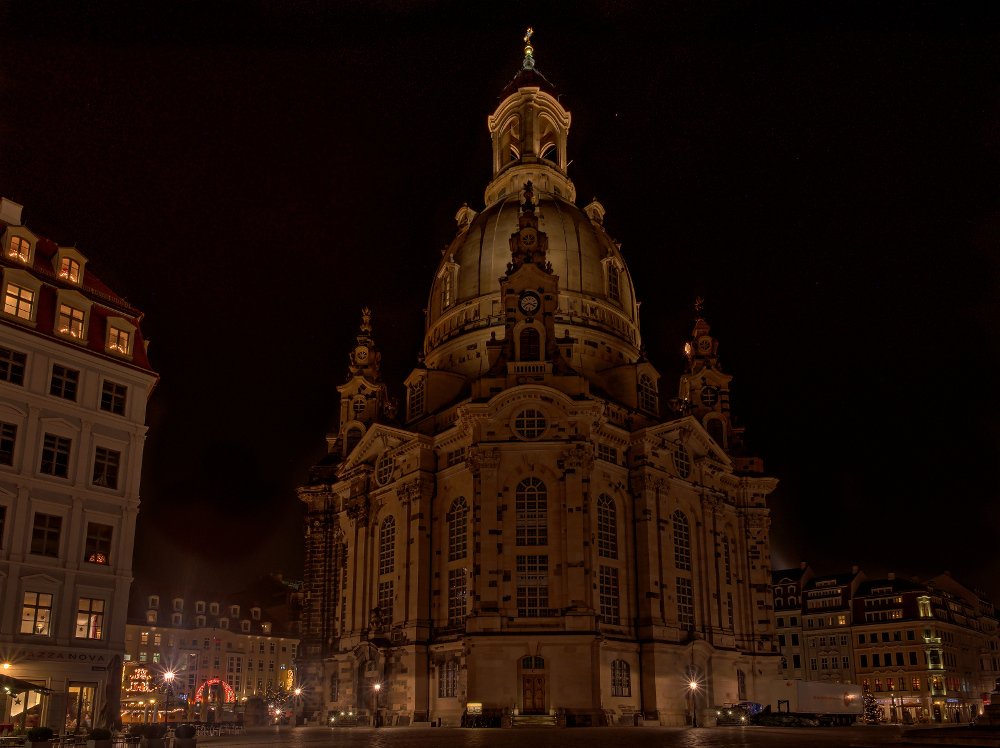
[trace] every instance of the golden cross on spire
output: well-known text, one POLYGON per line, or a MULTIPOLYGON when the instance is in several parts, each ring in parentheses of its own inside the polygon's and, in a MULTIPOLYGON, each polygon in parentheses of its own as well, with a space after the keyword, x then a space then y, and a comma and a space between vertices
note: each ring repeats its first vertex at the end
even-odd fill
POLYGON ((525 52, 524 67, 529 68, 533 67, 534 63, 533 56, 533 48, 531 44, 531 37, 534 33, 532 28, 529 26, 523 38, 525 45, 525 52))
POLYGON ((697 296, 695 302, 695 310, 699 318, 701 317, 701 313, 704 307, 704 300, 701 296, 697 296))

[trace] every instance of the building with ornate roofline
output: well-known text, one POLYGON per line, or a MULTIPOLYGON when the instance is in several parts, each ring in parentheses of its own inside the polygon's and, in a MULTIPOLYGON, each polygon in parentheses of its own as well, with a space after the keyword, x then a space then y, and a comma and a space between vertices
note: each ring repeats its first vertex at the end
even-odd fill
POLYGON ((639 305, 622 250, 603 227, 604 207, 595 200, 580 210, 567 171, 570 116, 537 68, 529 42, 523 66, 487 123, 493 145, 493 172, 481 213, 463 205, 456 215, 457 232, 433 275, 419 364, 406 379, 406 404, 400 415, 386 394, 369 313, 365 312, 344 385, 337 429, 328 436, 328 451, 298 494, 307 505, 303 632, 298 664, 306 695, 305 713, 325 722, 345 714, 363 723, 512 724, 524 719, 568 725, 712 723, 716 704, 766 700, 780 659, 772 626, 767 496, 776 484, 744 445, 729 411, 730 378, 719 367, 718 344, 699 309, 677 398, 661 396, 660 375, 646 357, 640 334, 639 305))

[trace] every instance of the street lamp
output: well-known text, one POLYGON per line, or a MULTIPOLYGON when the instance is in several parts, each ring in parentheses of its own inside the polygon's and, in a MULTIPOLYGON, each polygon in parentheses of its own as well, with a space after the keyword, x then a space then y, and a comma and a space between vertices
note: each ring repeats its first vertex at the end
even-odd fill
POLYGON ((695 704, 695 692, 699 686, 696 680, 690 680, 688 684, 688 697, 692 719, 692 727, 697 727, 697 716, 695 704))
POLYGON ((376 682, 373 686, 375 704, 373 720, 374 726, 377 727, 379 726, 379 716, 378 712, 379 704, 379 696, 381 688, 381 683, 376 682))
POLYGON ((168 670, 162 673, 162 683, 155 688, 155 692, 166 694, 164 722, 167 724, 169 723, 170 696, 172 695, 173 682, 176 674, 172 670, 168 670))

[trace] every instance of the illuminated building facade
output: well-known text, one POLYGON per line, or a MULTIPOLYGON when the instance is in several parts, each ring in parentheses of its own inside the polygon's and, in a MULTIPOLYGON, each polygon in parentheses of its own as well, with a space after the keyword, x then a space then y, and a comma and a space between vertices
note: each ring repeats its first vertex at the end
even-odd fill
POLYGON ((62 247, 28 229, 21 221, 21 207, 5 199, 0 202, 0 266, 3 303, 0 307, 0 597, 0 652, 5 674, 48 690, 10 695, 0 690, 0 722, 49 726, 59 732, 85 730, 96 722, 117 720, 120 679, 144 438, 146 402, 156 382, 139 326, 143 316, 94 277, 87 259, 75 247, 62 247))
POLYGON ((472 714, 505 726, 525 719, 571 725, 713 722, 716 704, 766 699, 768 680, 779 672, 771 618, 768 495, 777 481, 763 476, 760 460, 746 453, 728 410, 730 377, 720 370, 717 342, 699 309, 677 397, 665 395, 642 346, 637 295, 621 249, 603 228, 605 208, 595 200, 580 210, 567 170, 570 116, 536 68, 529 44, 524 65, 487 121, 493 144, 493 172, 482 213, 463 205, 456 215, 457 233, 433 275, 420 363, 405 381, 407 403, 400 414, 387 394, 370 315, 366 309, 341 396, 338 429, 328 437, 328 453, 298 493, 307 506, 303 641, 298 662, 306 693, 305 713, 324 721, 351 713, 362 722, 459 724, 472 714))
MULTIPOLYGON (((174 693, 196 709, 194 716, 199 716, 200 702, 220 703, 224 710, 242 709, 249 700, 279 689, 293 690, 296 682, 294 661, 299 643, 297 632, 297 591, 274 574, 244 592, 226 595, 188 590, 144 587, 134 590, 127 629, 123 686, 126 696, 125 710, 131 719, 141 714, 150 719, 155 714, 149 707, 150 698, 158 698, 157 719, 163 720, 164 696, 148 693, 142 673, 153 683, 162 684, 164 672, 173 672, 174 693)), ((187 709, 176 701, 170 721, 181 720, 187 709)))

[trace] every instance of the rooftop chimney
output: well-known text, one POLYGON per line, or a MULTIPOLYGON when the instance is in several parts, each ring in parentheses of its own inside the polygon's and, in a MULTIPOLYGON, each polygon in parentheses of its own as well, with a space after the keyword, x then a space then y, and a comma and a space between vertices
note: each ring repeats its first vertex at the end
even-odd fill
POLYGON ((0 198, 0 221, 10 225, 21 225, 21 212, 24 207, 6 198, 0 198))
POLYGON ((801 561, 800 564, 800 569, 805 570, 807 567, 807 562, 803 561, 801 561))
POLYGON ((859 573, 859 567, 855 565, 856 566, 852 566, 852 573, 856 575, 857 574, 859 573))

